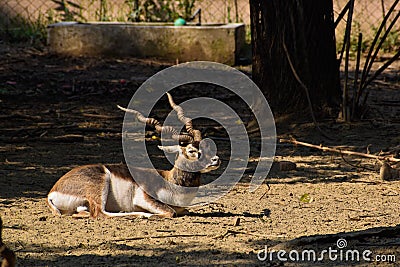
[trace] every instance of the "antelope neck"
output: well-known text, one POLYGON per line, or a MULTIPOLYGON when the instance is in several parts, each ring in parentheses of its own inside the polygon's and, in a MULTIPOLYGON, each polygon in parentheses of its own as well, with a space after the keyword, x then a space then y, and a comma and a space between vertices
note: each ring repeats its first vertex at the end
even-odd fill
POLYGON ((173 183, 180 186, 193 187, 201 186, 200 185, 200 172, 190 172, 182 170, 176 167, 174 167, 170 172, 170 178, 173 183))

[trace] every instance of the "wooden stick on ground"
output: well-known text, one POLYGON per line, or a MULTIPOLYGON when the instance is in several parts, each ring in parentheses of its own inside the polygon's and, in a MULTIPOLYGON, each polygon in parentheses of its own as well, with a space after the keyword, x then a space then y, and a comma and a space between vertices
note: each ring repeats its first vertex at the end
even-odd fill
POLYGON ((286 236, 282 235, 264 235, 251 232, 247 231, 239 231, 228 229, 227 229, 225 233, 214 236, 213 239, 222 239, 230 235, 235 235, 240 234, 254 236, 264 238, 273 239, 282 238, 286 238, 286 236))
POLYGON ((298 141, 294 139, 279 139, 280 143, 291 143, 296 145, 300 145, 313 148, 319 149, 323 151, 332 152, 341 154, 350 155, 369 158, 375 159, 383 161, 396 162, 400 162, 400 159, 396 158, 392 156, 388 157, 389 156, 382 156, 358 152, 339 149, 327 147, 320 145, 315 145, 304 142, 298 141))
POLYGON ((161 235, 151 236, 151 235, 136 237, 120 239, 112 240, 115 242, 132 241, 146 239, 153 239, 172 238, 176 238, 195 237, 204 237, 209 236, 206 234, 174 234, 170 235, 161 235))

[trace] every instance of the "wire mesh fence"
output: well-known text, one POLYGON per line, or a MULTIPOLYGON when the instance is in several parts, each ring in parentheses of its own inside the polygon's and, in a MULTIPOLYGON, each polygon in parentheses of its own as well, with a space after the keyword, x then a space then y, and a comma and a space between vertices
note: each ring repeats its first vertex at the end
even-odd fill
MULTIPOLYGON (((47 25, 55 22, 75 20, 80 21, 173 21, 178 15, 189 17, 196 9, 201 8, 203 23, 221 23, 240 22, 250 25, 250 15, 249 0, 181 0, 177 1, 167 0, 0 0, 0 36, 11 36, 10 39, 22 35, 31 35, 43 33, 47 25)), ((355 3, 353 19, 353 38, 355 43, 359 32, 364 34, 364 44, 365 48, 372 40, 380 23, 383 19, 384 15, 395 0, 360 0, 355 3)), ((398 47, 400 42, 400 25, 396 25, 392 31, 389 41, 398 47)), ((334 0, 334 15, 337 16, 349 0, 334 0)), ((345 29, 345 19, 336 28, 337 41, 342 42, 345 29)))

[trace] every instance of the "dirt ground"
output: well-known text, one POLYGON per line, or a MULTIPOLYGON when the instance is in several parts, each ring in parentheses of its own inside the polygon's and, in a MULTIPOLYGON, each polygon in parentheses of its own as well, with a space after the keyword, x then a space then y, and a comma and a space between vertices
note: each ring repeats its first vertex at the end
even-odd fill
MULTIPOLYGON (((247 190, 255 164, 250 164, 240 183, 224 197, 209 205, 193 208, 188 216, 170 219, 77 219, 53 216, 46 205, 46 195, 58 178, 75 166, 93 163, 115 163, 123 161, 121 138, 123 114, 116 108, 116 104, 127 105, 133 93, 144 80, 170 64, 149 60, 125 59, 63 58, 36 49, 0 44, 0 214, 4 222, 4 240, 17 254, 19 266, 181 266, 200 265, 244 266, 340 266, 358 265, 400 266, 400 180, 382 181, 379 177, 379 164, 371 159, 351 158, 287 144, 277 144, 276 161, 287 160, 297 163, 297 170, 283 172, 274 167, 265 183, 253 194, 247 190), (332 261, 326 257, 323 261, 280 261, 274 253, 272 261, 258 259, 266 245, 271 256, 272 250, 297 250, 312 249, 319 253, 330 248, 346 254, 347 250, 371 251, 373 262, 339 259, 332 261), (337 242, 341 237, 347 241, 347 246, 339 248, 337 242)), ((323 138, 310 123, 297 123, 278 130, 279 137, 295 136, 299 140, 317 144, 336 146, 356 151, 376 153, 400 149, 400 92, 399 63, 397 63, 373 85, 370 101, 371 108, 368 119, 354 124, 346 124, 327 121, 321 126, 334 140, 323 138)), ((224 163, 221 169, 205 177, 211 179, 221 173, 229 160, 229 142, 221 138, 217 142, 219 155, 224 163)), ((150 154, 155 152, 158 140, 149 140, 150 154)), ((255 139, 251 157, 256 161, 257 143, 255 139)), ((180 98, 193 96, 192 91, 180 98)), ((157 113, 162 120, 162 110, 157 113)))

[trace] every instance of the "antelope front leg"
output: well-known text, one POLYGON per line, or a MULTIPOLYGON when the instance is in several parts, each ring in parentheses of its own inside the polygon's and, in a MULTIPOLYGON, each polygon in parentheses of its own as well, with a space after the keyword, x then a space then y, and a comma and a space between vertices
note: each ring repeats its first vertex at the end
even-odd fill
POLYGON ((182 207, 178 207, 174 206, 173 208, 177 214, 177 216, 183 216, 188 215, 190 214, 189 210, 186 210, 188 209, 182 207))
POLYGON ((135 205, 151 213, 153 215, 151 216, 156 216, 162 218, 170 218, 178 216, 174 209, 166 204, 159 201, 146 194, 143 190, 139 189, 136 193, 134 199, 134 205, 135 205))

